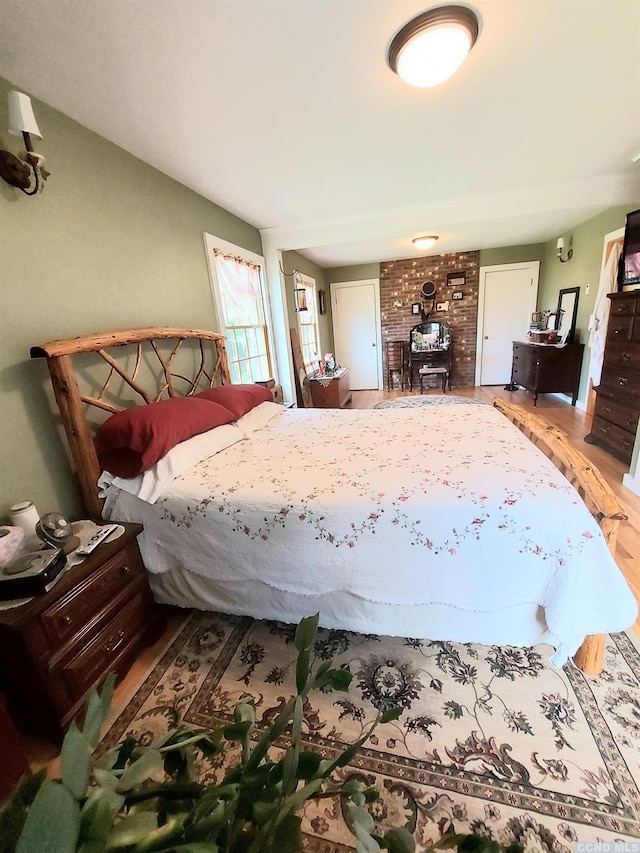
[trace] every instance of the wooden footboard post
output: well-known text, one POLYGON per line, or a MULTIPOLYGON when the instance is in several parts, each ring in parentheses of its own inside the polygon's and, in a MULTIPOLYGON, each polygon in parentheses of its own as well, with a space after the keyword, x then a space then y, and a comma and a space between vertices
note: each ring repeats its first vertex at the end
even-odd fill
POLYGON ((579 648, 573 658, 574 662, 579 669, 588 675, 599 675, 603 668, 605 635, 588 635, 579 648))

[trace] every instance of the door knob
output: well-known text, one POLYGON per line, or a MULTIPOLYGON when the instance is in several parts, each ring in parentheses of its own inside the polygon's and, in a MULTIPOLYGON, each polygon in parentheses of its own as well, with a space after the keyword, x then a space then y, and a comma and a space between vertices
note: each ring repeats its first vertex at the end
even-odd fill
POLYGON ((376 344, 374 341, 372 344, 372 347, 375 347, 376 345, 376 344))
POLYGON ((487 341, 488 337, 486 334, 484 337, 485 341, 486 339, 487 341))

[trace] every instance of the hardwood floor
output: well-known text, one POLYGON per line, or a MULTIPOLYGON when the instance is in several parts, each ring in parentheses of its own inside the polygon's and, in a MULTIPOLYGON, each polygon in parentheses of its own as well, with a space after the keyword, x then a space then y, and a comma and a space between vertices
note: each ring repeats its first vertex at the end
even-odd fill
MULTIPOLYGON (((534 411, 568 434, 573 443, 601 472, 619 499, 629 519, 620 525, 616 555, 616 561, 640 602, 640 499, 622 485, 622 476, 629 468, 599 448, 586 444, 583 439, 588 430, 588 419, 585 413, 571 407, 569 403, 552 395, 541 395, 534 410, 532 395, 525 391, 507 392, 500 386, 492 387, 454 388, 451 393, 490 402, 497 396, 520 405, 529 410, 534 411)), ((140 655, 116 690, 113 704, 114 714, 119 713, 153 664, 164 647, 179 628, 187 614, 178 608, 167 608, 168 626, 164 634, 155 644, 140 655)), ((28 759, 34 769, 47 765, 51 774, 57 773, 57 748, 45 742, 27 739, 25 745, 28 759)), ((379 401, 408 394, 408 392, 354 391, 350 408, 370 409, 379 401)), ((640 622, 633 627, 640 636, 640 622)), ((426 393, 440 394, 435 391, 426 393)))

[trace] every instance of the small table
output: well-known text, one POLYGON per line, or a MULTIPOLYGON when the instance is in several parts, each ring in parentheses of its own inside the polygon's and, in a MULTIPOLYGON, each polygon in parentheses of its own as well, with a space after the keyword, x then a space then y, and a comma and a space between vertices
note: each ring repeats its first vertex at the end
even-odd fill
POLYGON ((340 368, 336 373, 330 376, 310 376, 309 381, 313 406, 320 408, 341 408, 349 404, 352 398, 349 382, 349 368, 340 368))
POLYGON ((153 601, 136 539, 143 528, 141 524, 124 524, 125 532, 115 540, 101 544, 80 564, 66 570, 52 588, 21 605, 0 611, 0 688, 4 691, 11 716, 20 727, 54 742, 60 742, 69 724, 83 708, 88 692, 110 672, 115 670, 121 678, 138 652, 159 636, 165 625, 164 610, 153 601))

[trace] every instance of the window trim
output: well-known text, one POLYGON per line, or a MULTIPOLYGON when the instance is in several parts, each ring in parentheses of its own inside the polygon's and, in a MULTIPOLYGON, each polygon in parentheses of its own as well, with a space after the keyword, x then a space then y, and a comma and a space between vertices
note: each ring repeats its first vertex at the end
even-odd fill
MULTIPOLYGON (((315 278, 297 271, 294 277, 294 287, 298 287, 301 283, 305 288, 311 288, 313 295, 311 300, 307 299, 307 302, 311 301, 313 305, 315 334, 316 342, 316 351, 317 359, 315 363, 304 361, 305 369, 312 374, 318 367, 318 363, 323 357, 320 351, 321 346, 319 322, 319 316, 317 290, 317 282, 315 278)), ((310 324, 302 324, 301 320, 305 312, 297 312, 296 319, 303 357, 304 360, 304 350, 302 346, 303 336, 301 326, 310 324)))
POLYGON ((215 263, 214 249, 239 257, 244 261, 260 266, 260 284, 264 310, 269 351, 268 355, 273 376, 264 378, 273 378, 278 383, 275 342, 272 315, 266 276, 265 261, 264 257, 242 247, 224 240, 204 231, 205 251, 209 276, 210 287, 216 318, 217 329, 220 334, 224 334, 227 341, 227 350, 230 350, 224 322, 224 314, 220 294, 215 263))

